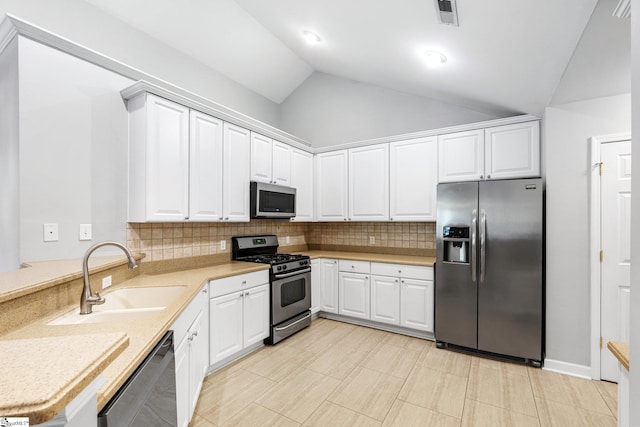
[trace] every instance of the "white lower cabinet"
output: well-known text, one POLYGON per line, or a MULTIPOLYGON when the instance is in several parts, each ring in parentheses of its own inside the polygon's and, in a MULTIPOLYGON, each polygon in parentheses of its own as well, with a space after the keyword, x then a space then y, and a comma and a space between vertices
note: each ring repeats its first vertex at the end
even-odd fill
POLYGON ((339 309, 338 304, 339 297, 338 296, 339 291, 338 278, 338 261, 334 259, 320 259, 321 301, 320 311, 337 314, 339 309))
POLYGON ((370 289, 369 276, 362 274, 339 272, 339 314, 347 316, 368 319, 370 318, 370 289))
POLYGON ((433 322, 434 312, 433 308, 434 302, 433 293, 434 295, 433 281, 410 279, 401 279, 400 306, 400 311, 401 315, 400 320, 400 325, 404 327, 430 332, 434 332, 433 322))
POLYGON ((321 310, 320 309, 322 302, 322 284, 321 259, 315 259, 311 261, 311 313, 314 314, 321 310))
POLYGON ((188 426, 194 411, 208 367, 209 358, 208 347, 208 289, 206 285, 174 323, 171 328, 174 332, 176 387, 177 421, 179 427, 184 427, 188 426))
POLYGON ((210 313, 210 333, 209 364, 213 365, 239 352, 245 348, 261 341, 269 336, 269 311, 270 297, 268 281, 268 270, 236 276, 211 281, 209 285, 211 299, 209 303, 210 313))
POLYGON ((396 325, 400 325, 400 286, 398 278, 383 276, 375 276, 371 275, 371 320, 396 325))

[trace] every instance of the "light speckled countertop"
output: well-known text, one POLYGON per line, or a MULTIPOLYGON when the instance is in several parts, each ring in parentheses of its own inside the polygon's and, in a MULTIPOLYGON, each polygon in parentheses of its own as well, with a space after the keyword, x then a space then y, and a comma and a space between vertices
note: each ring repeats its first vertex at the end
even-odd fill
POLYGON ((629 343, 623 342, 609 341, 607 345, 608 348, 613 354, 620 363, 629 371, 630 367, 630 350, 629 343))
MULTIPOLYGON (((3 375, 3 386, 0 395, 0 415, 29 416, 32 423, 46 421, 54 416, 69 403, 101 372, 108 382, 98 393, 98 408, 102 408, 122 385, 208 280, 216 279, 268 269, 268 265, 239 262, 232 262, 224 264, 161 274, 143 274, 117 285, 114 289, 132 287, 156 287, 182 285, 186 287, 184 292, 172 303, 156 315, 133 322, 120 322, 55 326, 50 326, 46 323, 78 307, 71 306, 23 327, 0 335, 0 346, 5 347, 20 341, 23 353, 35 356, 35 366, 21 365, 13 367, 11 374, 3 375), (87 352, 79 342, 86 341, 88 335, 102 344, 95 346, 95 353, 87 352), (43 342, 65 343, 53 351, 43 351, 43 342), (78 354, 86 361, 94 361, 91 369, 79 367, 78 354), (39 375, 46 375, 50 382, 45 389, 38 380, 39 375), (32 370, 28 376, 34 380, 26 380, 21 371, 32 370), (52 366, 65 375, 51 375, 52 366), (37 413, 33 406, 25 406, 29 402, 38 402, 37 413), (25 399, 20 405, 19 399, 25 399)), ((360 260, 365 261, 432 266, 436 259, 428 257, 354 252, 306 251, 311 258, 326 258, 360 260)), ((108 298, 108 292, 103 295, 108 298)))

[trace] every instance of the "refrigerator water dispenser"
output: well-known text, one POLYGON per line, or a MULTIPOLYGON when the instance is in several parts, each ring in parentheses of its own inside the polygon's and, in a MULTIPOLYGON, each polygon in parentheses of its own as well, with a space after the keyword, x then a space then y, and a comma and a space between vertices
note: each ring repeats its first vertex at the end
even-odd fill
POLYGON ((443 226, 443 234, 444 252, 443 261, 448 262, 461 263, 468 264, 469 242, 469 227, 461 227, 443 226))

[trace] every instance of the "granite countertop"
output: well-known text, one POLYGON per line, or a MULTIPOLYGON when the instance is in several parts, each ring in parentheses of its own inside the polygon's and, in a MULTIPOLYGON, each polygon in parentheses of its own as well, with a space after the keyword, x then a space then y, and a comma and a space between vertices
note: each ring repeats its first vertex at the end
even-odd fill
MULTIPOLYGON (((0 414, 4 416, 28 416, 32 424, 48 421, 56 415, 102 372, 107 382, 98 392, 98 409, 102 408, 124 383, 204 285, 210 280, 269 269, 268 265, 232 261, 224 264, 160 274, 141 274, 112 288, 185 286, 185 291, 167 307, 153 316, 132 322, 120 322, 51 326, 46 323, 78 307, 71 306, 22 327, 0 335, 3 386, 0 395, 0 414)), ((313 258, 328 258, 358 260, 376 262, 433 266, 436 260, 432 257, 353 252, 317 251, 302 252, 313 258)), ((52 275, 45 279, 47 287, 61 279, 49 279, 52 275)), ((103 295, 108 299, 108 291, 103 295)))
POLYGON ((629 343, 625 342, 609 341, 607 347, 613 354, 620 363, 629 371, 630 367, 630 354, 629 343))
POLYGON ((352 260, 400 264, 433 267, 435 264, 435 257, 401 255, 376 253, 354 252, 331 251, 319 250, 313 250, 309 251, 299 252, 299 253, 307 255, 311 257, 311 259, 322 258, 326 258, 352 260))

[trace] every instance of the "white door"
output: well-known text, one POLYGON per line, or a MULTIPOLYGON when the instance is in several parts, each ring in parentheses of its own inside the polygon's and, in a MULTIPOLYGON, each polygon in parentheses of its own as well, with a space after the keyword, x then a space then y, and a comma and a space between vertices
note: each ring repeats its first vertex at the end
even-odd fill
POLYGON ((389 219, 389 144, 384 144, 349 149, 349 164, 348 168, 349 184, 348 198, 349 202, 349 212, 348 219, 356 221, 383 221, 389 219))
POLYGON ((228 123, 224 123, 224 157, 223 200, 224 220, 240 222, 243 221, 249 222, 250 160, 250 132, 243 128, 228 123))
POLYGON ((189 371, 189 338, 187 334, 180 343, 175 344, 175 368, 176 390, 177 424, 178 427, 187 427, 190 420, 189 383, 190 376, 189 371))
POLYGON ((340 272, 339 275, 339 314, 347 316, 368 319, 370 318, 370 292, 369 275, 340 272))
POLYGON ((272 182, 275 184, 287 186, 291 186, 291 156, 292 148, 288 145, 274 140, 272 146, 272 182))
POLYGON ((602 175, 601 180, 601 241, 603 256, 601 267, 601 333, 603 344, 601 351, 601 379, 617 382, 619 374, 617 361, 606 347, 607 341, 629 341, 630 277, 630 265, 631 261, 630 246, 631 172, 631 141, 601 144, 602 175))
POLYGON ((535 121, 489 128, 485 129, 485 167, 487 179, 503 179, 525 177, 535 177, 540 176, 540 150, 539 121, 535 121))
POLYGON ((338 279, 338 261, 333 259, 321 259, 321 311, 332 313, 338 313, 338 279))
POLYGON ((316 155, 317 168, 316 199, 317 217, 318 221, 342 221, 347 219, 348 209, 347 195, 348 185, 348 154, 347 150, 342 150, 326 153, 321 153, 316 155))
POLYGON ((471 181, 484 179, 484 129, 437 136, 438 138, 438 156, 439 182, 471 181))
POLYGON ((400 292, 399 279, 396 277, 382 276, 371 276, 371 320, 396 325, 400 325, 400 292))
POLYGON ((244 309, 243 348, 258 342, 269 336, 269 306, 270 302, 269 285, 262 285, 250 289, 244 292, 244 309))
POLYGON ((210 366, 221 360, 243 349, 243 291, 227 295, 211 299, 210 302, 210 366))
POLYGON ((431 332, 433 332, 433 306, 434 302, 433 295, 433 281, 418 280, 412 279, 401 279, 401 326, 431 332))
POLYGON ((322 293, 321 288, 322 284, 321 263, 321 259, 315 259, 311 261, 311 313, 313 314, 317 313, 320 309, 321 303, 321 297, 322 293))
POLYGON ((296 188, 296 216, 291 220, 296 221, 313 221, 313 198, 314 194, 313 183, 313 176, 314 172, 313 161, 313 154, 297 149, 292 149, 291 156, 291 187, 296 188))
POLYGON ((189 186, 190 190, 189 217, 190 221, 221 221, 223 216, 222 209, 223 146, 223 122, 218 119, 193 110, 190 111, 190 173, 189 186))
POLYGON ((272 139, 256 133, 251 132, 251 180, 254 181, 268 183, 272 183, 272 139))
POLYGON ((203 311, 201 311, 188 332, 189 349, 189 418, 191 418, 195 410, 205 375, 208 362, 207 340, 205 323, 207 320, 203 311))
POLYGON ((183 106, 148 93, 147 98, 147 168, 147 219, 151 221, 184 221, 189 214, 189 109, 183 106))
POLYGON ((390 220, 395 221, 435 221, 436 215, 436 193, 438 177, 437 172, 437 137, 428 137, 390 143, 390 220))

